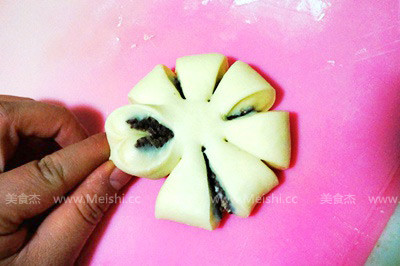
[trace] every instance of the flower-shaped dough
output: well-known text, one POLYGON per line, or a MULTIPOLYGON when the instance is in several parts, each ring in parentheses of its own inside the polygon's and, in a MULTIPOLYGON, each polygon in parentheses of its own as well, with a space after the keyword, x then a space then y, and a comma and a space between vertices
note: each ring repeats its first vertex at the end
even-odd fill
POLYGON ((226 57, 219 54, 203 54, 179 58, 176 63, 176 74, 165 66, 158 65, 129 92, 130 105, 124 106, 114 111, 107 119, 105 127, 111 150, 111 159, 117 167, 127 173, 141 177, 156 179, 169 175, 159 192, 154 213, 157 218, 167 219, 211 230, 217 227, 224 212, 229 212, 247 218, 258 199, 278 184, 277 176, 268 166, 280 169, 289 167, 290 153, 289 113, 281 111, 266 111, 272 106, 275 99, 275 89, 248 65, 238 60, 229 69, 226 57))

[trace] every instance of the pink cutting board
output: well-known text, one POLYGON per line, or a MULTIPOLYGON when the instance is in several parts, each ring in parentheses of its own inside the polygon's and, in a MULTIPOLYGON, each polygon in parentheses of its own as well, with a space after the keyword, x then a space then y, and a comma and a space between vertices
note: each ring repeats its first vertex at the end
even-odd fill
POLYGON ((363 264, 394 209, 395 204, 372 204, 370 196, 398 196, 400 191, 399 167, 400 157, 400 26, 400 9, 398 1, 306 0, 262 0, 106 1, 3 1, 0 13, 0 91, 4 93, 58 101, 70 107, 92 133, 102 130, 104 119, 112 110, 127 103, 127 94, 133 85, 160 62, 172 68, 176 58, 188 54, 219 52, 229 56, 231 61, 238 59, 250 63, 276 87, 278 98, 273 109, 290 111, 293 142, 292 168, 279 174, 281 185, 264 201, 247 220, 232 216, 225 220, 222 227, 212 232, 154 218, 155 199, 163 181, 135 179, 124 192, 126 202, 113 207, 96 231, 83 252, 80 261, 97 265, 160 264, 197 265, 216 264, 249 265, 259 263, 275 265, 324 264, 363 264))

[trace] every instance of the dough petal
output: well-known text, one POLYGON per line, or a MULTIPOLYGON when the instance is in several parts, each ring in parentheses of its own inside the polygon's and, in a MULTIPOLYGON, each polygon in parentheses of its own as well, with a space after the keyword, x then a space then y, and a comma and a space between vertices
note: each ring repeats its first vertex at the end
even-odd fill
POLYGON ((226 138, 229 142, 250 153, 263 160, 271 166, 280 169, 284 169, 289 168, 291 148, 289 122, 289 113, 282 111, 271 111, 267 112, 263 112, 238 118, 230 121, 226 121, 224 129, 226 138))
POLYGON ((180 95, 175 86, 174 82, 176 79, 176 75, 170 69, 163 65, 158 65, 141 80, 137 84, 129 93, 128 96, 131 103, 150 104, 154 105, 169 104, 173 104, 177 101, 181 99, 180 95))
POLYGON ((225 117, 237 114, 244 110, 253 109, 257 111, 268 110, 273 104, 275 100, 275 89, 259 74, 255 70, 245 63, 237 60, 229 69, 223 77, 211 99, 211 103, 215 106, 221 117, 225 117))
POLYGON ((133 118, 144 118, 150 116, 158 120, 162 124, 169 127, 169 123, 167 123, 161 114, 153 107, 138 105, 128 105, 117 109, 112 113, 108 117, 105 124, 105 129, 111 152, 110 158, 118 168, 127 173, 132 175, 154 179, 161 178, 169 174, 178 162, 180 156, 175 144, 174 137, 162 147, 158 149, 151 147, 137 149, 135 146, 136 141, 140 138, 147 135, 147 133, 131 128, 126 121, 133 118))
POLYGON ((227 60, 225 56, 220 54, 204 54, 200 55, 196 55, 188 56, 177 59, 176 66, 176 71, 184 93, 185 98, 191 100, 202 100, 206 101, 209 100, 215 88, 216 83, 218 83, 227 70, 228 66, 227 60))
POLYGON ((215 174, 217 179, 224 190, 227 197, 230 201, 234 214, 243 217, 247 217, 257 202, 259 198, 268 192, 278 184, 278 179, 273 171, 259 159, 231 144, 222 140, 216 141, 206 147, 205 152, 209 160, 211 169, 215 174))
POLYGON ((201 150, 201 146, 196 147, 185 151, 181 160, 166 180, 161 189, 157 198, 155 212, 156 218, 171 220, 210 230, 216 228, 219 222, 212 214, 211 198, 208 184, 207 171, 203 155, 201 150))

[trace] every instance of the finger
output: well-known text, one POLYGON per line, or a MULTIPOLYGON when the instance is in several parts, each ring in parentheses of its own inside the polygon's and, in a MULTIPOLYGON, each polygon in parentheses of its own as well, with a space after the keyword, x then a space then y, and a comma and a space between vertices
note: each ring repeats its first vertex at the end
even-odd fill
POLYGON ((8 101, 12 102, 19 101, 34 101, 33 99, 25 97, 14 96, 8 95, 0 95, 0 101, 8 101))
POLYGON ((4 171, 9 171, 13 169, 35 160, 39 160, 45 156, 60 150, 60 146, 52 139, 45 139, 34 137, 26 137, 19 139, 18 144, 13 152, 14 154, 6 163, 4 171))
POLYGON ((45 157, 39 161, 34 161, 2 174, 0 180, 0 234, 6 234, 14 231, 24 219, 30 218, 44 211, 55 203, 53 197, 63 195, 74 187, 109 157, 109 148, 104 132, 93 136, 81 142, 69 146, 45 157), (18 205, 10 201, 11 196, 18 197, 18 205), (29 196, 31 199, 34 195, 36 204, 29 204, 29 196))
POLYGON ((5 170, 6 163, 13 155, 16 148, 19 140, 18 135, 16 131, 10 127, 10 125, 9 121, 5 121, 4 119, 1 119, 1 113, 0 116, 0 173, 1 173, 5 170))
POLYGON ((0 237, 0 259, 3 259, 8 257, 18 252, 21 248, 25 242, 27 237, 28 233, 27 227, 21 227, 21 228, 16 231, 16 232, 3 236, 0 237))
POLYGON ((65 107, 47 104, 45 103, 27 100, 14 102, 4 101, 0 101, 0 118, 4 124, 8 124, 11 130, 9 131, 14 131, 21 135, 28 136, 33 136, 43 138, 54 138, 59 145, 63 147, 81 141, 87 137, 87 133, 80 124, 72 113, 68 111, 65 107))
POLYGON ((35 234, 23 253, 23 257, 30 258, 34 258, 43 265, 57 265, 58 263, 67 261, 74 262, 78 256, 83 246, 95 227, 111 204, 109 200, 107 202, 102 200, 111 197, 117 198, 117 192, 130 180, 130 176, 116 169, 111 161, 108 161, 95 170, 69 197, 70 201, 66 201, 48 216, 38 229, 37 233, 35 234))
POLYGON ((57 143, 62 147, 82 140, 86 138, 87 134, 73 114, 63 107, 51 105, 34 101, 29 99, 12 96, 0 96, 0 173, 4 171, 7 162, 13 155, 19 140, 19 135, 40 137, 41 138, 54 138, 57 143))

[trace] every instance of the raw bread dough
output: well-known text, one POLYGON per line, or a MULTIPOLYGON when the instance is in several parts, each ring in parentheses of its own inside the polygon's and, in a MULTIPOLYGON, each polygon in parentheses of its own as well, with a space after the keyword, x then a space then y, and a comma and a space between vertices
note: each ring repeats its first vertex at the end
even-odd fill
POLYGON ((247 217, 260 197, 267 193, 278 184, 277 176, 268 166, 280 169, 287 169, 290 161, 290 143, 289 116, 287 112, 279 111, 268 111, 275 101, 275 91, 270 84, 248 65, 238 60, 229 69, 226 57, 220 54, 203 54, 183 57, 178 59, 176 65, 176 74, 165 66, 158 65, 132 89, 129 95, 130 105, 124 106, 114 111, 107 119, 105 126, 107 136, 111 149, 111 160, 124 172, 141 177, 156 179, 169 175, 161 189, 157 198, 155 212, 156 218, 167 219, 211 230, 218 226, 222 213, 228 210, 241 217, 247 217), (137 121, 145 121, 150 117, 154 118, 159 124, 173 131, 173 137, 166 142, 162 142, 162 129, 152 128, 135 128, 126 121, 133 119, 137 121), (137 147, 137 141, 142 138, 147 138, 147 146, 137 147), (154 141, 159 148, 150 144, 154 141))

